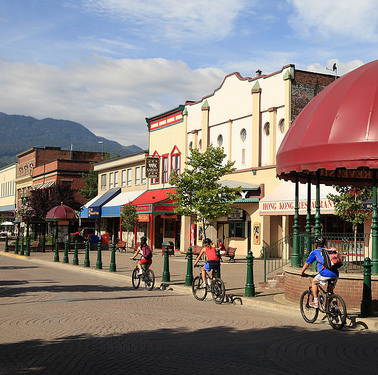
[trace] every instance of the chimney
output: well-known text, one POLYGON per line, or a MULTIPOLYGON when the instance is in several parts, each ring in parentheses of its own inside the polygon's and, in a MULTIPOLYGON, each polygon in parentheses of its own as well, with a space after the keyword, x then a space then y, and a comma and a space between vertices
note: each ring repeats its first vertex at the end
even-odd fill
POLYGON ((256 77, 260 77, 262 73, 262 72, 259 68, 256 72, 256 77))

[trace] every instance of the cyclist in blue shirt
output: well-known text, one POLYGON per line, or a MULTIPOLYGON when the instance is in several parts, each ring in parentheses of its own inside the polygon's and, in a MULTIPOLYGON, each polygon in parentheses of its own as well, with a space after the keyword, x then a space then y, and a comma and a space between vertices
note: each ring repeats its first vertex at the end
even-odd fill
POLYGON ((311 252, 301 271, 301 276, 304 276, 306 269, 315 261, 317 261, 318 274, 313 278, 312 283, 312 291, 314 296, 314 300, 310 304, 311 307, 318 308, 318 285, 319 283, 324 286, 326 286, 328 280, 332 278, 338 278, 339 274, 338 269, 331 270, 324 267, 324 259, 322 255, 322 249, 326 249, 325 248, 326 239, 322 236, 316 236, 315 241, 317 248, 311 252))

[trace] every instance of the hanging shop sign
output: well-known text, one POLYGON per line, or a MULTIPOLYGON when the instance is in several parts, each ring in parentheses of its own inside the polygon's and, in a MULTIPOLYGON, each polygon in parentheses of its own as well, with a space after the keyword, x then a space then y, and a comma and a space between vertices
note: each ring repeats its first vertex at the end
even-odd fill
POLYGON ((146 178, 159 178, 159 171, 160 159, 157 157, 146 157, 146 163, 145 161, 146 169, 146 178))
POLYGON ((233 221, 231 222, 238 221, 244 221, 245 217, 244 214, 244 210, 242 209, 234 209, 232 213, 230 213, 228 217, 227 216, 228 221, 233 221))

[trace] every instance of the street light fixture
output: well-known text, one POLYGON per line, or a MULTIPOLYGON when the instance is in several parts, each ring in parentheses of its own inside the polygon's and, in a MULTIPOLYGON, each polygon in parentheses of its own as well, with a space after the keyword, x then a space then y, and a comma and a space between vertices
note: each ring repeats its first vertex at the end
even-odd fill
POLYGON ((102 149, 101 147, 102 152, 101 150, 102 159, 103 161, 104 156, 103 141, 98 141, 98 144, 101 144, 102 149))

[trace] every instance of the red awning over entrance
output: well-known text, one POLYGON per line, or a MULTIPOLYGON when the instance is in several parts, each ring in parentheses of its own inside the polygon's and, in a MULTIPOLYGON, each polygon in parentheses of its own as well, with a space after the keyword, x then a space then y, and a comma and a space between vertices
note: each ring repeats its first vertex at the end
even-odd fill
POLYGON ((320 92, 303 110, 297 117, 288 131, 277 153, 277 175, 286 180, 294 180, 295 172, 299 173, 300 179, 309 174, 321 169, 321 181, 328 185, 349 180, 358 181, 362 183, 371 183, 371 169, 378 169, 378 60, 362 66, 340 78, 320 92))
POLYGON ((132 204, 137 206, 140 205, 148 205, 153 204, 164 201, 168 201, 165 203, 170 203, 175 202, 169 198, 168 193, 173 193, 175 192, 175 188, 169 188, 167 189, 163 189, 151 190, 147 191, 138 197, 134 200, 133 200, 132 204))

